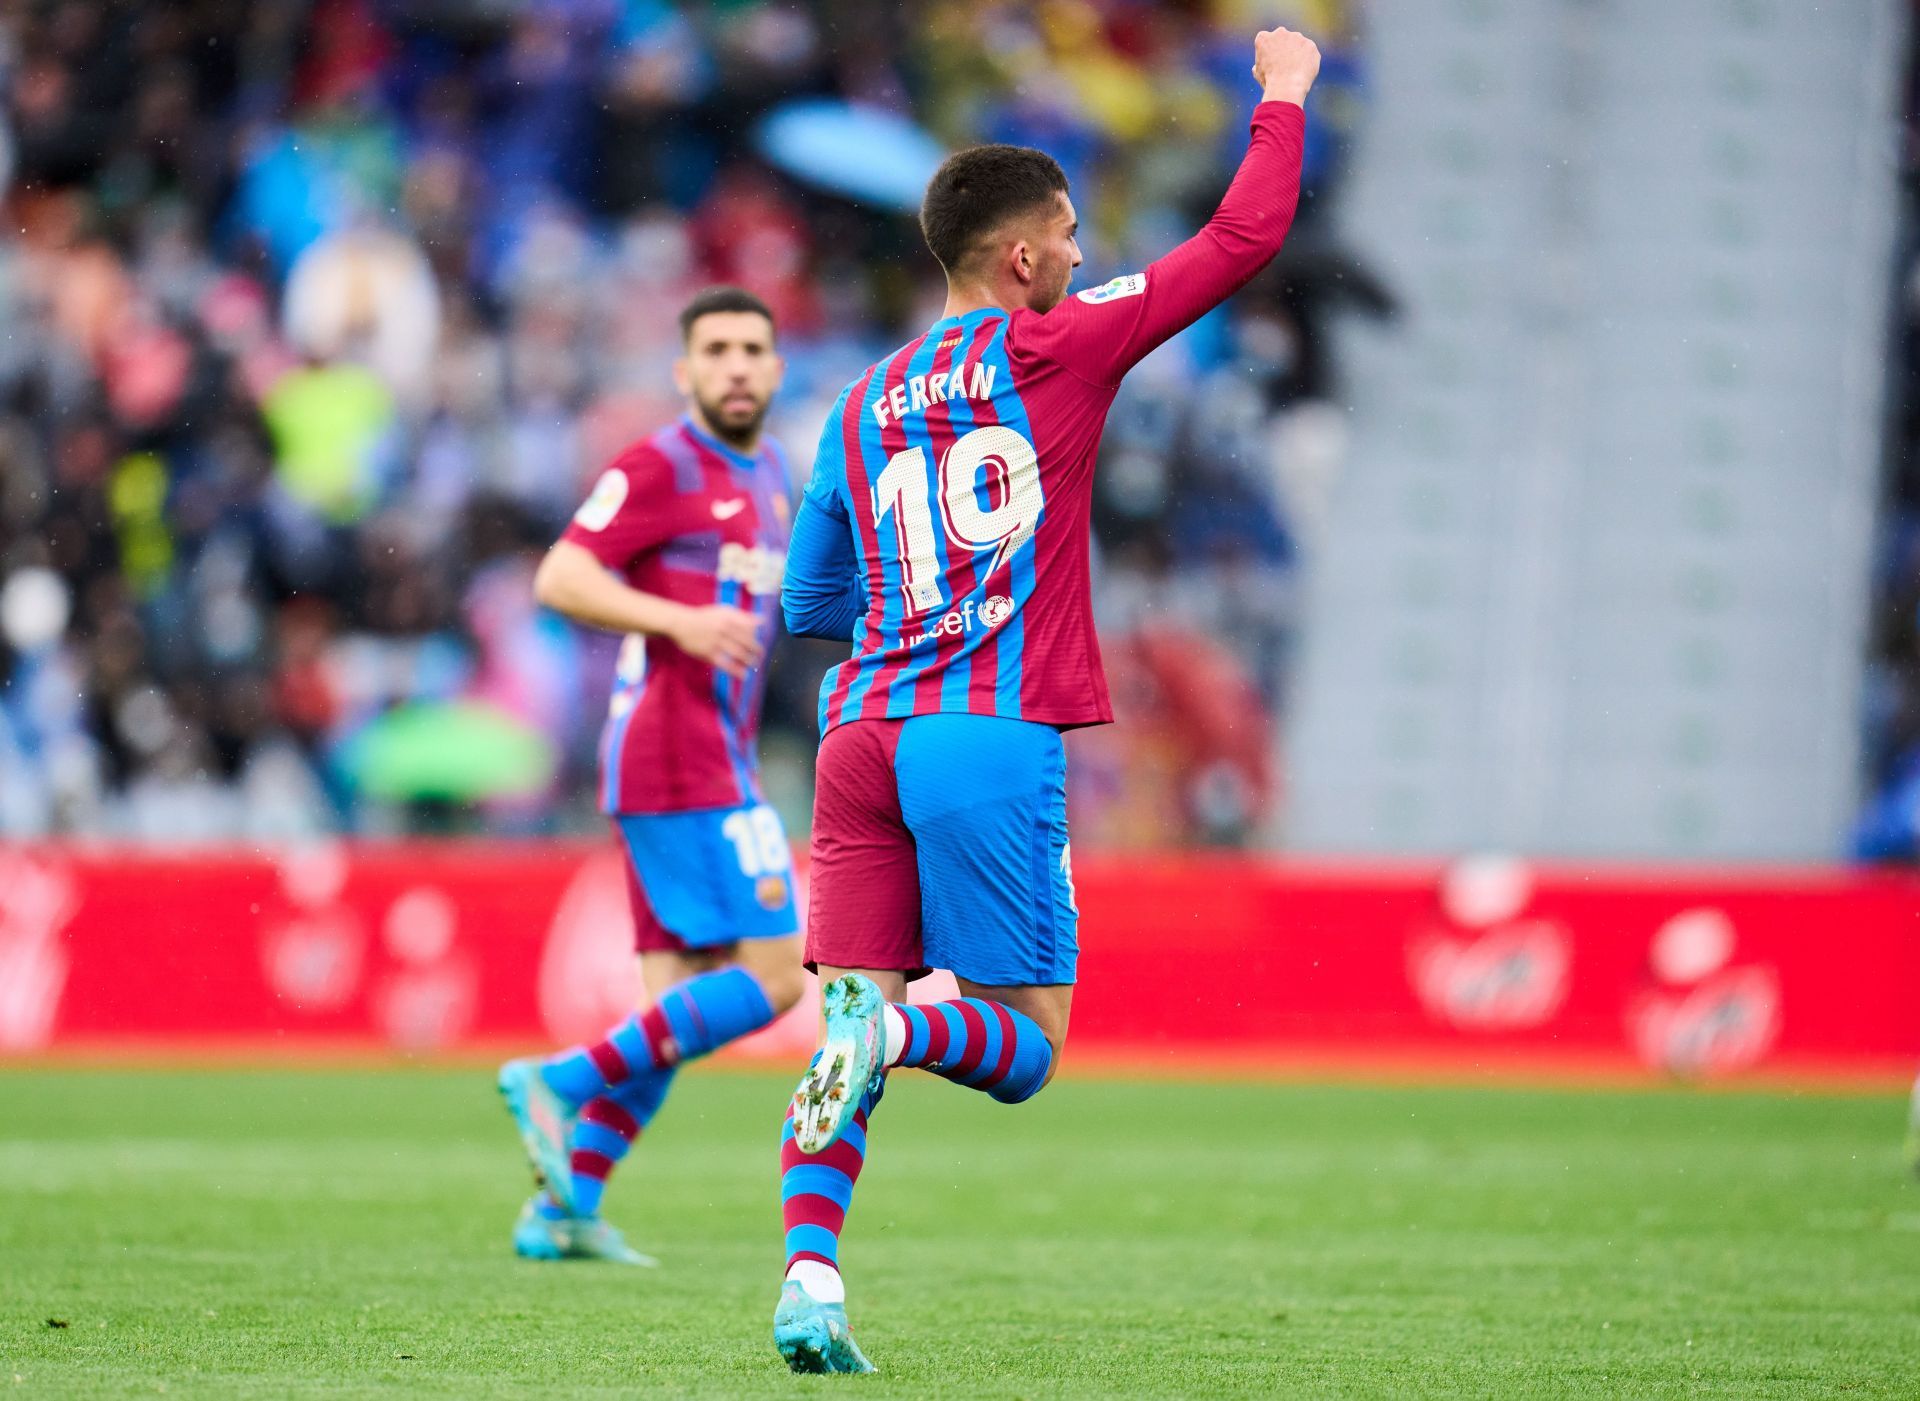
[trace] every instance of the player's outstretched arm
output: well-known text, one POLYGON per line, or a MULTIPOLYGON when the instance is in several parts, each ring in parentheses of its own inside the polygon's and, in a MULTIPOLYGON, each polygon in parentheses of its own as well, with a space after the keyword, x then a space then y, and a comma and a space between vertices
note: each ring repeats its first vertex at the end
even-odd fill
POLYGON ((1216 213, 1196 235, 1141 272, 1069 298, 1043 318, 1038 348, 1084 376, 1112 385, 1151 350, 1239 290, 1279 252, 1291 224, 1298 201, 1304 122, 1303 104, 1319 70, 1320 54, 1310 39, 1286 29, 1276 29, 1256 35, 1253 75, 1262 84, 1263 98, 1254 113, 1250 146, 1216 213))
POLYGON ((797 635, 851 642, 856 621, 867 611, 866 584, 855 559, 849 522, 804 494, 792 530, 782 593, 782 609, 788 631, 797 635))
POLYGON ((738 678, 760 661, 764 654, 758 619, 751 612, 723 605, 695 607, 633 588, 611 575, 600 559, 580 544, 563 538, 550 549, 535 574, 534 591, 537 602, 581 623, 622 633, 664 636, 692 656, 738 678))

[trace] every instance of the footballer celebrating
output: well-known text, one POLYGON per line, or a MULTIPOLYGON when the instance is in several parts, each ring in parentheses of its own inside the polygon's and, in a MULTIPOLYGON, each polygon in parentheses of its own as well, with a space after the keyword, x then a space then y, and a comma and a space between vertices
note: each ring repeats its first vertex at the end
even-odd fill
POLYGON ((1280 250, 1297 201, 1306 97, 1320 66, 1317 48, 1304 36, 1280 29, 1256 36, 1253 75, 1263 86, 1248 151, 1216 214, 1197 235, 1145 269, 1069 298, 1078 224, 1062 168, 1038 149, 985 145, 953 154, 931 179, 920 216, 927 243, 948 277, 945 316, 848 386, 830 415, 795 524, 783 606, 792 632, 850 640, 854 653, 822 683, 807 958, 826 984, 824 1041, 791 1103, 780 1154, 787 1271, 775 1317, 775 1344, 796 1372, 872 1371, 849 1331, 837 1248, 888 1069, 914 1066, 1011 1104, 1033 1097, 1049 1082, 1065 1039, 1076 967, 1077 929, 1065 815, 1063 730, 1112 720, 1092 619, 1088 561, 1092 472, 1105 419, 1122 377, 1143 356, 1246 284, 1280 250), (950 1003, 906 1006, 906 984, 933 966, 952 970, 964 996, 950 1003))
POLYGON ((600 751, 601 799, 625 853, 646 1006, 594 1044, 504 1065, 498 1083, 542 1185, 514 1227, 515 1250, 533 1258, 596 1258, 650 1265, 598 1213, 607 1177, 666 1099, 678 1065, 768 1024, 800 998, 804 983, 786 837, 776 813, 762 799, 757 770, 757 727, 789 528, 791 479, 785 454, 761 429, 782 374, 771 313, 760 299, 738 288, 716 288, 697 295, 679 317, 684 351, 673 372, 688 405, 684 417, 616 457, 539 568, 534 586, 539 602, 577 621, 625 634, 600 751))

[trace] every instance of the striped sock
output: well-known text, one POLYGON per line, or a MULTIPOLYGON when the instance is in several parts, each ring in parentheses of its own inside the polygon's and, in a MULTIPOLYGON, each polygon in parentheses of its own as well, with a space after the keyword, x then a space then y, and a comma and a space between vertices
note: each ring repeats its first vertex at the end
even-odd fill
POLYGON ((783 1126, 781 1148, 782 1213, 787 1257, 787 1278, 801 1277, 812 1295, 823 1302, 840 1302, 843 1294, 838 1285, 838 1240, 864 1160, 868 1122, 884 1091, 883 1078, 870 1089, 839 1141, 818 1155, 802 1154, 794 1139, 791 1109, 783 1126))
POLYGON ((654 1006, 621 1021, 599 1042, 557 1053, 542 1064, 542 1077, 557 1096, 579 1106, 612 1087, 706 1054, 773 1021, 774 1010, 756 978, 743 968, 731 967, 685 979, 668 990, 654 1006))
POLYGON ((1004 1103, 1018 1103, 1033 1096, 1043 1086, 1052 1063, 1052 1048, 1037 1023, 1022 1013, 997 1002, 975 997, 924 1005, 889 1004, 889 1013, 897 1013, 904 1030, 903 1044, 894 1046, 889 1035, 889 1064, 922 1068, 951 1081, 977 1089, 1004 1103))
POLYGON ((582 1217, 597 1216, 608 1177, 662 1105, 676 1073, 670 1068, 634 1078, 606 1094, 589 1100, 582 1108, 571 1137, 571 1169, 573 1196, 577 1214, 582 1217))

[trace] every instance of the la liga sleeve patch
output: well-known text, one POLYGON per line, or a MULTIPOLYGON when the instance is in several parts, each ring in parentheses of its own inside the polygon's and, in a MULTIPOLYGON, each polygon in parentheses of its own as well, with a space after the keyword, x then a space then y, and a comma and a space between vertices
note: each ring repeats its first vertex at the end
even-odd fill
POLYGON ((600 476, 588 498, 573 517, 574 522, 584 529, 596 532, 604 530, 614 519, 627 499, 629 486, 627 474, 617 468, 610 468, 600 476))
POLYGON ((1078 299, 1086 303, 1095 305, 1119 299, 1143 294, 1148 286, 1145 272, 1119 276, 1098 287, 1086 289, 1077 294, 1078 299))

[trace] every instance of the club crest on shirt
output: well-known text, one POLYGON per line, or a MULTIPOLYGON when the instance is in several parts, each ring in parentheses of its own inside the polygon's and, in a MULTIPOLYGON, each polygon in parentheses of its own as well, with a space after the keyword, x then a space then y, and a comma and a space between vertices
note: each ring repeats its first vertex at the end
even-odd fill
POLYGON ((600 476, 588 498, 575 514, 574 521, 584 529, 597 532, 603 530, 611 523, 626 500, 629 489, 628 479, 624 471, 614 468, 606 471, 600 476))
POLYGON ((1135 273, 1116 277, 1101 286, 1084 290, 1077 294, 1078 299, 1089 304, 1099 304, 1144 293, 1147 283, 1145 273, 1135 273))
POLYGON ((770 910, 776 910, 786 903, 788 896, 786 881, 784 877, 776 875, 763 875, 756 883, 756 898, 763 908, 770 910))

